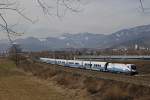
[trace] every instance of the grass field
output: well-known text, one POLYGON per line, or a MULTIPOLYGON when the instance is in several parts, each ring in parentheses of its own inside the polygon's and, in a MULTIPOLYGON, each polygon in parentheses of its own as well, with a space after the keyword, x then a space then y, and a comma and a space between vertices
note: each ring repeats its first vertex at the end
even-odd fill
MULTIPOLYGON (((26 72, 30 72, 33 75, 40 79, 44 79, 54 83, 59 86, 63 88, 63 89, 67 89, 73 91, 71 94, 73 94, 74 98, 76 98, 76 100, 150 100, 150 89, 149 85, 150 81, 149 76, 147 77, 131 76, 116 74, 100 72, 88 70, 79 69, 75 68, 69 68, 56 65, 53 65, 41 63, 24 62, 26 63, 22 63, 20 67, 26 72)), ((146 74, 149 73, 148 71, 146 74)))
POLYGON ((32 75, 28 75, 21 71, 17 69, 14 63, 8 60, 4 59, 0 59, 0 100, 70 100, 71 96, 72 95, 66 95, 64 89, 62 93, 62 89, 55 85, 49 83, 45 81, 45 82, 34 77, 32 75))
MULTIPOLYGON (((0 100, 150 100, 150 87, 140 85, 139 83, 137 84, 132 84, 132 82, 125 82, 130 79, 134 79, 134 77, 121 75, 122 76, 115 74, 107 73, 103 73, 87 70, 75 69, 71 68, 67 68, 60 66, 46 64, 36 63, 28 61, 23 62, 18 66, 16 67, 14 63, 12 61, 5 59, 0 59, 0 100), (123 81, 118 81, 121 80, 123 81)), ((138 80, 137 80, 137 82, 142 82, 138 80)), ((144 78, 144 80, 147 79, 148 78, 144 78)), ((146 72, 149 73, 149 71, 146 72)))

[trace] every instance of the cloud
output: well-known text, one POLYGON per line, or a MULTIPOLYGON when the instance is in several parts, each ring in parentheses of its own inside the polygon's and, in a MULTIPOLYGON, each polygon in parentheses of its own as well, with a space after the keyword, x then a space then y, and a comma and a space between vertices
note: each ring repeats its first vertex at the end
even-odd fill
MULTIPOLYGON (((8 17, 9 23, 13 24, 14 23, 18 22, 22 25, 21 29, 20 26, 16 26, 16 29, 20 31, 25 30, 26 30, 27 33, 23 37, 32 36, 39 37, 56 36, 60 35, 64 33, 73 33, 73 34, 81 32, 89 32, 101 34, 109 34, 116 31, 120 30, 120 29, 132 27, 145 24, 150 24, 150 16, 148 13, 144 14, 141 12, 140 5, 138 0, 87 0, 83 0, 82 3, 82 8, 81 6, 82 11, 78 13, 74 13, 67 11, 66 16, 61 19, 60 19, 55 16, 48 16, 50 17, 45 16, 37 3, 33 0, 20 0, 20 7, 21 5, 25 9, 24 13, 29 17, 35 20, 38 20, 38 22, 34 24, 29 23, 31 22, 26 21, 22 18, 15 15, 10 14, 8 17)), ((48 5, 49 3, 52 7, 56 7, 56 2, 53 1, 55 0, 46 0, 48 5)), ((145 8, 146 8, 150 7, 150 1, 148 0, 144 0, 143 4, 144 4, 145 8)), ((54 8, 51 9, 52 14, 56 15, 56 9, 54 8)), ((148 9, 147 12, 149 12, 148 9)))

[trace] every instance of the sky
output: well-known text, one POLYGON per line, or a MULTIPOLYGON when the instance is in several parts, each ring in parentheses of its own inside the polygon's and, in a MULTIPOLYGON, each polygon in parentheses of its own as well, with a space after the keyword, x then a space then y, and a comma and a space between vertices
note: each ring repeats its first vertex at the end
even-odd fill
MULTIPOLYGON (((26 20, 20 16, 13 12, 7 12, 6 15, 7 20, 9 24, 9 25, 13 27, 11 28, 19 32, 23 32, 24 34, 20 37, 27 37, 31 36, 40 38, 53 37, 59 36, 65 33, 69 33, 74 34, 87 32, 91 33, 102 34, 110 34, 119 30, 124 29, 130 28, 141 25, 145 25, 150 24, 150 0, 143 0, 143 2, 145 9, 145 13, 142 12, 139 0, 83 0, 79 3, 72 3, 71 5, 79 11, 80 12, 73 12, 67 9, 66 11, 63 6, 59 6, 59 15, 62 17, 58 17, 56 16, 57 12, 57 9, 56 0, 45 0, 46 4, 50 7, 49 9, 50 15, 45 15, 42 10, 39 6, 36 0, 18 0, 18 4, 21 9, 25 9, 23 11, 24 15, 25 15, 34 21, 34 23, 32 23, 26 20)), ((0 34, 1 38, 6 38, 5 34, 1 32, 0 34)))

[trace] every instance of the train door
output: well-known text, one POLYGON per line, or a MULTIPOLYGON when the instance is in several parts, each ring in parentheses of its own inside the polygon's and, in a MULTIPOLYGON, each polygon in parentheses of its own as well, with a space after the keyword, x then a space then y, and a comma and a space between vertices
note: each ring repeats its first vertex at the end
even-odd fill
POLYGON ((107 67, 109 63, 108 61, 105 65, 104 71, 108 71, 107 68, 107 67))

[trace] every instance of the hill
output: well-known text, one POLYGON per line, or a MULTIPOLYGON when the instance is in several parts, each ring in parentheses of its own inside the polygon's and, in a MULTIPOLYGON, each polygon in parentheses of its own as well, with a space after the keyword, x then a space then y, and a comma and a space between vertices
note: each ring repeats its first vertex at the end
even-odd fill
MULTIPOLYGON (((144 25, 142 26, 138 26, 133 28, 125 29, 124 29, 108 35, 101 34, 87 33, 89 32, 84 33, 80 33, 74 34, 66 33, 58 37, 48 37, 42 41, 40 39, 32 37, 30 37, 23 39, 16 39, 15 42, 19 43, 25 51, 37 51, 54 49, 58 49, 73 48, 94 48, 98 49, 115 48, 134 48, 136 44, 137 45, 142 48, 150 48, 150 25, 144 25)), ((8 44, 7 42, 3 42, 5 41, 3 40, 0 41, 0 45, 1 51, 3 48, 7 48, 8 44)))

